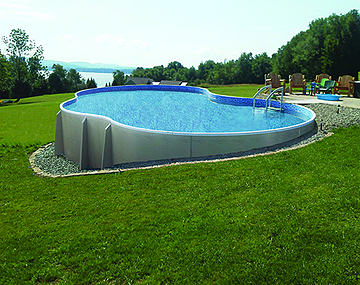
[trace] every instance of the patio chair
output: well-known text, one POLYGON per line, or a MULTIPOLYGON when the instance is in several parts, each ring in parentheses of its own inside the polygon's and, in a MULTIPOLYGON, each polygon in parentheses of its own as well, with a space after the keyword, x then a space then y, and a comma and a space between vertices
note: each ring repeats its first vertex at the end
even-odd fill
POLYGON ((295 73, 295 74, 289 76, 290 90, 290 94, 292 94, 293 89, 296 88, 301 88, 302 90, 302 94, 306 94, 306 90, 305 92, 306 86, 306 80, 303 74, 299 73, 295 73))
POLYGON ((334 94, 340 94, 340 91, 347 91, 347 95, 350 97, 351 94, 353 94, 353 90, 354 86, 353 85, 355 78, 349 75, 343 75, 345 76, 340 76, 338 80, 335 85, 334 90, 334 94))
POLYGON ((330 80, 326 78, 322 78, 320 82, 318 83, 316 83, 315 93, 318 92, 320 92, 320 88, 321 89, 325 88, 325 83, 330 80))
POLYGON ((327 74, 319 74, 321 75, 316 75, 315 82, 315 83, 319 83, 323 80, 322 79, 326 78, 325 79, 331 80, 331 76, 327 74))
MULTIPOLYGON (((280 75, 278 75, 275 73, 268 73, 270 74, 265 74, 265 85, 271 85, 271 88, 274 89, 281 87, 283 87, 285 93, 285 79, 280 79, 280 75)), ((266 89, 265 94, 267 91, 266 89)))
POLYGON ((307 85, 306 84, 305 91, 305 95, 308 91, 309 93, 309 95, 315 95, 317 88, 317 84, 314 82, 311 83, 307 85))
POLYGON ((334 88, 336 81, 330 80, 325 80, 324 85, 323 87, 319 87, 318 89, 319 93, 323 92, 325 94, 332 94, 332 89, 334 88))

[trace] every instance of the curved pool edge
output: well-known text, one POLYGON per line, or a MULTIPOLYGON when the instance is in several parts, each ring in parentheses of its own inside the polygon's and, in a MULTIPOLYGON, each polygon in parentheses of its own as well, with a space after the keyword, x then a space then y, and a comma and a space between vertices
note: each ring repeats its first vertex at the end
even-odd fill
MULTIPOLYGON (((240 152, 269 146, 285 142, 299 137, 313 129, 316 116, 314 112, 306 107, 284 103, 283 107, 285 111, 290 113, 307 112, 310 119, 303 123, 289 127, 263 131, 228 133, 191 133, 150 130, 124 125, 104 116, 74 112, 67 110, 65 106, 77 100, 78 96, 95 93, 125 90, 146 90, 183 91, 205 95, 212 101, 223 104, 242 105, 252 106, 252 98, 242 98, 219 95, 212 93, 206 89, 196 87, 180 86, 143 86, 124 86, 108 87, 84 90, 75 94, 75 98, 69 100, 61 104, 57 117, 55 140, 55 155, 63 154, 66 158, 79 164, 79 169, 90 168, 99 168, 103 169, 117 164, 157 160, 207 156, 240 152)), ((265 100, 256 99, 256 107, 265 107, 265 100)), ((272 100, 271 107, 280 108, 280 103, 272 100)))

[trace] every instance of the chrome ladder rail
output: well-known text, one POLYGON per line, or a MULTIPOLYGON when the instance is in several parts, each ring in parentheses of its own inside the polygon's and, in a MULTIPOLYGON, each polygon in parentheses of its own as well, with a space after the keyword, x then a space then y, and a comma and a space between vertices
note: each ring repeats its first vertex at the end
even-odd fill
POLYGON ((282 87, 280 87, 276 89, 271 92, 270 93, 266 100, 266 111, 271 105, 271 98, 276 92, 281 91, 280 109, 281 112, 283 110, 282 106, 283 104, 283 100, 284 88, 282 87))
POLYGON ((255 107, 255 100, 256 98, 263 90, 268 89, 269 89, 269 93, 271 94, 272 93, 271 90, 271 85, 266 85, 268 86, 265 86, 258 90, 257 92, 253 97, 253 110, 255 107))

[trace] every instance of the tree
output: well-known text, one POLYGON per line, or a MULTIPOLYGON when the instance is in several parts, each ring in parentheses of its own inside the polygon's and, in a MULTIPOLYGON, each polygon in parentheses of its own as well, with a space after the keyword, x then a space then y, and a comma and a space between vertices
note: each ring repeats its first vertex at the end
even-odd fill
POLYGON ((259 55, 255 55, 252 62, 252 72, 253 81, 252 83, 260 84, 264 83, 264 75, 269 73, 270 71, 271 73, 272 67, 271 58, 266 54, 268 53, 263 53, 259 55))
POLYGON ((66 78, 67 70, 63 68, 64 67, 58 64, 54 64, 52 67, 53 71, 50 75, 48 79, 50 91, 52 93, 62 93, 67 92, 67 88, 68 84, 66 78))
POLYGON ((9 98, 11 87, 12 82, 11 77, 11 64, 6 58, 0 51, 0 99, 5 99, 9 98))
POLYGON ((74 69, 70 69, 67 73, 66 71, 66 77, 65 75, 67 85, 66 92, 76 92, 80 90, 85 88, 86 84, 85 85, 85 80, 82 79, 80 73, 78 72, 74 69))
POLYGON ((339 16, 334 14, 326 19, 326 23, 324 43, 322 50, 321 60, 322 66, 326 68, 333 76, 338 76, 348 74, 355 76, 359 70, 360 62, 360 56, 358 50, 360 43, 360 16, 357 10, 353 10, 346 14, 339 16))
POLYGON ((33 41, 29 37, 24 30, 18 29, 13 29, 8 37, 3 37, 3 41, 7 47, 6 52, 12 67, 12 92, 11 96, 14 96, 18 98, 25 97, 31 95, 33 87, 32 85, 41 77, 41 71, 45 69, 41 65, 43 50, 41 46, 37 47, 33 41), (35 81, 33 80, 35 75, 35 81))
POLYGON ((120 71, 121 70, 117 70, 113 72, 113 79, 112 86, 124 85, 125 83, 125 79, 124 72, 120 71))
POLYGON ((46 67, 42 66, 41 62, 44 58, 43 55, 43 50, 42 46, 38 46, 40 47, 37 47, 35 52, 33 56, 32 56, 28 59, 29 81, 32 87, 32 93, 35 95, 39 95, 44 94, 48 92, 48 83, 45 76, 49 75, 48 74, 48 71, 46 67))
POLYGON ((216 64, 213 60, 209 60, 205 62, 206 63, 201 62, 198 67, 198 71, 197 76, 200 81, 205 82, 207 81, 207 78, 210 72, 215 68, 216 64))
POLYGON ((184 68, 183 66, 180 62, 174 61, 172 62, 170 62, 167 67, 167 69, 170 69, 168 70, 175 69, 173 70, 178 71, 184 68))
POLYGON ((150 69, 148 73, 146 73, 146 78, 150 78, 157 82, 160 82, 162 80, 168 79, 167 78, 165 74, 165 69, 163 65, 159 65, 161 66, 156 66, 151 69, 150 69))
POLYGON ((235 61, 235 68, 234 73, 235 78, 234 79, 234 83, 240 84, 241 83, 252 83, 252 62, 253 60, 252 53, 243 53, 239 58, 239 59, 235 61))
POLYGON ((89 77, 86 82, 86 87, 87 89, 92 88, 97 88, 97 86, 96 82, 93 78, 89 79, 89 77))
POLYGON ((344 15, 332 15, 324 19, 320 18, 311 22, 308 30, 301 32, 293 37, 287 44, 278 49, 277 54, 273 57, 274 71, 278 73, 283 77, 287 77, 291 74, 298 72, 305 74, 308 80, 313 80, 316 74, 323 73, 328 73, 335 79, 341 75, 349 74, 355 76, 360 67, 360 55, 358 51, 360 44, 360 16, 358 10, 353 10, 344 15))
POLYGON ((195 67, 192 66, 192 68, 191 66, 187 72, 187 79, 190 84, 194 83, 197 78, 196 77, 196 71, 195 67))
POLYGON ((137 67, 136 69, 131 72, 133 73, 131 73, 133 77, 145 77, 145 72, 146 72, 144 68, 142 67, 137 67))
POLYGON ((63 83, 60 78, 57 74, 53 72, 49 76, 48 81, 50 92, 54 94, 59 93, 65 93, 63 83))

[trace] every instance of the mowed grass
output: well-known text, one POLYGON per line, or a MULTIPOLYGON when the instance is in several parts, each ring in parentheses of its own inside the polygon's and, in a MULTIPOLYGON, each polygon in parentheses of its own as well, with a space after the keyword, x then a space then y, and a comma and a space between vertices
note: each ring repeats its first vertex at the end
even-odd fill
POLYGON ((54 123, 59 103, 73 96, 69 94, 28 98, 39 102, 25 105, 0 107, 0 124, 21 110, 23 119, 18 122, 20 130, 23 124, 34 124, 44 133, 42 138, 36 139, 35 130, 23 136, 23 141, 8 137, 2 129, 3 142, 0 153, 0 284, 299 284, 358 284, 360 277, 360 196, 359 192, 360 172, 360 126, 336 130, 334 135, 303 148, 275 154, 232 161, 183 165, 144 170, 134 170, 116 174, 52 179, 36 177, 29 167, 28 154, 42 144, 53 140, 55 130, 54 123), (38 119, 33 113, 42 108, 49 117, 48 125, 29 121, 38 119), (3 111, 11 107, 14 112, 3 111), (38 104, 39 108, 29 108, 38 104))
POLYGON ((222 95, 226 95, 230 96, 239 97, 252 98, 256 93, 263 85, 251 84, 239 84, 237 85, 214 85, 204 86, 207 88, 213 93, 222 95))
POLYGON ((0 143, 8 143, 13 144, 14 142, 19 143, 37 142, 42 143, 50 142, 55 140, 56 113, 60 110, 59 104, 74 97, 74 93, 66 93, 68 94, 63 94, 39 96, 21 99, 17 104, 0 105, 0 143))

